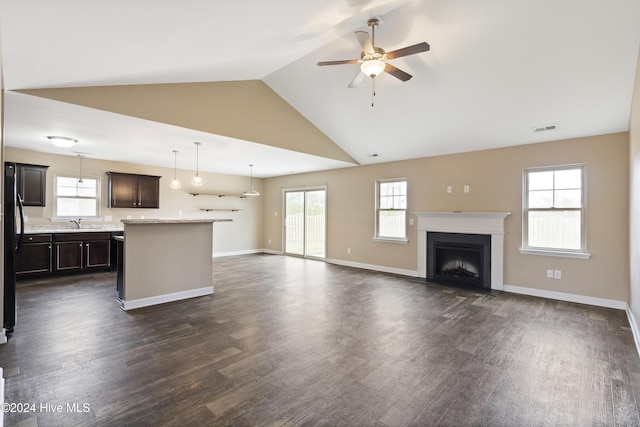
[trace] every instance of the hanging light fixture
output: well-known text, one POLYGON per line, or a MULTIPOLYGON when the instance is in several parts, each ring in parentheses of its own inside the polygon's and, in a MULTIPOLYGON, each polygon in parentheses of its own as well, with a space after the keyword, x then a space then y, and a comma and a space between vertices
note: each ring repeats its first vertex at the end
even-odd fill
POLYGON ((77 182, 79 183, 83 183, 82 174, 82 161, 83 155, 81 154, 77 154, 77 155, 79 159, 79 177, 77 182))
POLYGON ((191 180, 191 184, 194 186, 202 186, 203 184, 203 179, 200 177, 199 172, 199 146, 202 144, 199 142, 193 142, 196 146, 197 152, 197 157, 196 172, 194 176, 193 176, 191 180))
POLYGON ((251 169, 251 174, 250 183, 251 187, 250 190, 244 192, 243 195, 244 196, 260 196, 260 193, 256 190, 254 190, 253 185, 252 176, 252 172, 253 164, 249 164, 249 165, 251 169))
POLYGON ((47 136, 47 137, 52 144, 58 147, 67 148, 71 147, 78 142, 78 140, 73 138, 66 137, 60 136, 47 136))
POLYGON ((171 189, 179 189, 181 188, 181 184, 179 180, 177 178, 177 156, 178 150, 172 150, 174 154, 174 178, 169 185, 171 189))

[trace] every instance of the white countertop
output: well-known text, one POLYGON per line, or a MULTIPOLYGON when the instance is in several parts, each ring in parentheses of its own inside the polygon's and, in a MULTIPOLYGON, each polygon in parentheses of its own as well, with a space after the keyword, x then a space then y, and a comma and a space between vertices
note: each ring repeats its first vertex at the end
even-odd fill
POLYGON ((225 222, 231 222, 233 219, 218 219, 206 218, 194 219, 172 218, 152 218, 148 219, 124 219, 120 221, 126 225, 156 224, 187 224, 202 223, 225 222))
POLYGON ((81 228, 77 228, 74 224, 61 223, 59 224, 39 224, 29 225, 25 224, 25 234, 40 234, 67 233, 90 232, 114 232, 123 231, 124 228, 122 224, 116 223, 82 223, 81 228))

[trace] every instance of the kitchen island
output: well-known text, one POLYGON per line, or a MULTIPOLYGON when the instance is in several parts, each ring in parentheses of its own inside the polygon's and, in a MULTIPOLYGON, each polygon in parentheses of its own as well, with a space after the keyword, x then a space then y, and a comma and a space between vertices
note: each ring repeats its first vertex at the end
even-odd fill
POLYGON ((212 284, 213 222, 230 222, 232 219, 127 219, 122 221, 124 225, 124 238, 122 242, 122 263, 119 263, 118 282, 119 297, 122 309, 127 310, 189 298, 212 294, 214 290, 212 284))

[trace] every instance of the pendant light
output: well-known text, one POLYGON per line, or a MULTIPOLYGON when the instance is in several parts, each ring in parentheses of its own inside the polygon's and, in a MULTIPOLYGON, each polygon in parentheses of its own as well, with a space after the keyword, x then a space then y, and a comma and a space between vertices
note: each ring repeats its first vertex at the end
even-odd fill
POLYGON ((177 178, 177 156, 178 150, 172 150, 174 154, 174 178, 169 185, 171 189, 179 189, 181 188, 181 184, 179 180, 177 178))
POLYGON ((77 155, 79 159, 79 177, 77 182, 79 183, 83 183, 82 174, 82 160, 83 156, 81 154, 77 154, 77 155))
POLYGON ((250 183, 251 187, 249 191, 245 191, 243 194, 243 196, 260 196, 260 193, 256 190, 254 190, 253 185, 252 176, 252 172, 253 164, 249 164, 249 165, 251 169, 251 174, 250 183))
POLYGON ((196 146, 197 152, 197 157, 196 172, 194 176, 192 177, 191 182, 192 185, 198 187, 203 185, 203 179, 200 177, 199 172, 199 146, 202 144, 199 142, 193 142, 196 146))

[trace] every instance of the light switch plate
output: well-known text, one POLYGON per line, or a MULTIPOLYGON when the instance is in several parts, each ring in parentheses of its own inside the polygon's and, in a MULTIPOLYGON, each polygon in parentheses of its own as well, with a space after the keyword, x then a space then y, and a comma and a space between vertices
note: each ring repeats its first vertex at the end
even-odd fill
POLYGON ((469 193, 470 191, 470 186, 468 185, 464 185, 464 193, 469 193))

